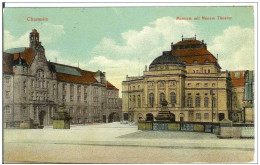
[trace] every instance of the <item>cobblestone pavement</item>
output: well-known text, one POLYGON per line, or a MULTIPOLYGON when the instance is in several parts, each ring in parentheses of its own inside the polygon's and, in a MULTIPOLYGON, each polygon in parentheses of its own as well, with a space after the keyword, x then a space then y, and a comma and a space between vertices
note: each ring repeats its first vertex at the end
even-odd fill
POLYGON ((213 134, 207 133, 185 132, 149 131, 139 131, 136 126, 132 125, 115 123, 108 124, 86 125, 72 126, 70 130, 59 130, 48 127, 41 129, 22 130, 20 129, 4 129, 4 162, 7 163, 92 163, 169 163, 180 162, 184 163, 197 162, 220 162, 224 163, 237 162, 249 162, 253 161, 254 155, 254 139, 219 139, 213 134))

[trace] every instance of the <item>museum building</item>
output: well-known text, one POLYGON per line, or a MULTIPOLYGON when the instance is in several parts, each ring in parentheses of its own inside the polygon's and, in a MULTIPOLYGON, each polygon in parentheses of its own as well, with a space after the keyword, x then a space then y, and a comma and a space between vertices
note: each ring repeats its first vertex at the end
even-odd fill
MULTIPOLYGON (((171 43, 171 51, 163 51, 161 55, 153 60, 148 70, 146 66, 142 76, 130 77, 126 75, 126 80, 122 82, 122 97, 123 101, 122 110, 123 119, 137 122, 141 120, 154 121, 156 116, 161 109, 161 102, 165 99, 168 103, 168 107, 170 111, 174 116, 176 122, 218 122, 224 119, 228 119, 233 120, 236 115, 236 122, 243 122, 242 110, 242 106, 244 98, 239 92, 238 97, 235 97, 237 104, 232 103, 232 95, 233 85, 237 86, 239 84, 245 85, 245 81, 241 79, 234 83, 231 76, 230 72, 226 71, 222 71, 217 58, 207 50, 207 45, 203 40, 199 41, 194 37, 192 38, 184 38, 175 44, 171 43), (232 105, 237 107, 232 109, 232 105), (242 80, 243 82, 238 82, 242 80)), ((238 93, 233 92, 233 96, 238 93)))
POLYGON ((72 124, 79 124, 91 122, 106 122, 119 121, 121 116, 121 102, 118 95, 119 90, 107 80, 105 72, 99 70, 95 72, 84 70, 77 67, 47 61, 45 54, 45 50, 39 39, 40 36, 36 29, 33 29, 29 36, 30 43, 30 47, 15 48, 6 50, 3 54, 3 97, 4 123, 11 128, 12 126, 19 127, 20 123, 29 120, 33 120, 33 123, 37 123, 40 125, 51 125, 54 112, 58 110, 59 106, 64 106, 70 115, 72 124))

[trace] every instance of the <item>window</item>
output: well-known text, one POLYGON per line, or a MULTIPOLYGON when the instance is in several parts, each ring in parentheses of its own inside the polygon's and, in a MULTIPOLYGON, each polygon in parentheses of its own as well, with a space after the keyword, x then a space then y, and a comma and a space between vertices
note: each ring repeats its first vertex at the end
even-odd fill
POLYGON ((195 100, 196 104, 195 102, 195 107, 200 107, 200 97, 196 97, 196 102, 195 100))
POLYGON ((160 93, 160 103, 162 103, 165 99, 165 94, 164 93, 160 93))
POLYGON ((135 103, 135 95, 133 95, 133 100, 135 103))
POLYGON ((208 87, 208 83, 204 83, 204 86, 207 87, 208 87))
POLYGON ((53 95, 55 95, 56 85, 54 83, 53 88, 53 95))
POLYGON ((73 96, 70 96, 70 101, 73 101, 73 96))
POLYGON ((176 102, 176 94, 173 92, 171 92, 170 95, 170 102, 173 107, 175 106, 176 102))
POLYGON ((204 107, 208 107, 209 103, 209 99, 210 98, 206 97, 204 99, 204 107))
POLYGON ((84 101, 87 102, 87 94, 84 94, 84 101))
POLYGON ((193 70, 193 73, 195 73, 195 70, 193 70))
POLYGON ((200 83, 196 83, 196 87, 199 87, 200 83))
POLYGON ((64 82, 62 85, 62 89, 65 90, 66 84, 64 82))
POLYGON ((210 69, 208 69, 208 73, 210 73, 210 69))
POLYGON ((199 120, 201 119, 201 114, 200 113, 196 113, 196 119, 200 119, 199 120))
POLYGON ((49 87, 49 81, 47 81, 46 86, 48 89, 49 87))
POLYGON ((212 102, 213 100, 213 106, 215 109, 216 105, 216 98, 214 96, 212 102))
POLYGON ((11 112, 10 107, 9 106, 5 106, 4 111, 5 114, 10 114, 11 112))
POLYGON ((204 119, 207 119, 205 120, 209 119, 209 114, 208 113, 204 113, 204 119))
POLYGON ((216 84, 214 83, 212 83, 212 87, 215 87, 216 84))
POLYGON ((160 81, 159 83, 159 87, 164 87, 164 83, 165 85, 164 81, 160 81))
POLYGON ((31 92, 31 95, 33 101, 34 99, 34 92, 31 92))
POLYGON ((150 82, 148 83, 150 87, 154 86, 154 82, 150 82))
POLYGON ((198 60, 197 62, 195 59, 194 64, 198 64, 198 60))
POLYGON ((6 91, 6 97, 9 98, 10 96, 10 91, 6 91))
POLYGON ((80 93, 81 92, 81 88, 79 84, 77 87, 77 92, 80 93))
POLYGON ((69 114, 72 115, 73 113, 73 107, 70 107, 69 110, 69 114))
POLYGON ((152 108, 154 104, 154 95, 155 94, 151 93, 149 95, 149 103, 152 108))
POLYGON ((140 85, 138 85, 138 89, 140 89, 140 85))
POLYGON ((65 102, 67 100, 65 99, 66 97, 64 94, 63 96, 62 99, 63 97, 63 102, 65 102))
POLYGON ((26 81, 24 81, 24 92, 25 94, 27 89, 26 88, 26 81))
POLYGON ((8 76, 9 77, 5 77, 5 82, 6 84, 10 84, 10 77, 8 76))
POLYGON ((187 107, 192 107, 193 102, 192 104, 192 98, 190 97, 188 97, 187 102, 187 107))
POLYGON ((84 92, 87 93, 87 87, 85 86, 84 88, 84 92))
POLYGON ((141 99, 139 94, 138 97, 138 107, 141 107, 141 99))
POLYGON ((43 70, 39 69, 38 71, 37 69, 36 76, 36 77, 40 78, 44 78, 44 74, 43 70))
POLYGON ((79 95, 77 98, 78 103, 79 101, 80 103, 81 98, 79 95))
POLYGON ((170 81, 170 85, 173 86, 175 86, 176 82, 174 81, 170 81))
POLYGON ((191 83, 188 83, 188 86, 191 86, 191 83))

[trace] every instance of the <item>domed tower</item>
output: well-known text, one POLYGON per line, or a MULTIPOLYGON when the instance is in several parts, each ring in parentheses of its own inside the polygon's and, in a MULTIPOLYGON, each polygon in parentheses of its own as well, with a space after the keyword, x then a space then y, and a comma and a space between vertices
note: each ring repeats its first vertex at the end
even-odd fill
POLYGON ((182 61, 180 57, 176 56, 171 54, 171 51, 164 51, 162 55, 153 60, 154 61, 150 64, 149 69, 150 71, 161 70, 171 70, 182 67, 185 67, 185 65, 183 61, 182 61))
POLYGON ((30 47, 33 48, 41 44, 39 41, 39 34, 36 29, 33 29, 31 33, 30 34, 29 39, 30 43, 30 47))
POLYGON ((148 107, 159 107, 161 106, 161 102, 165 99, 169 104, 170 110, 176 109, 175 108, 179 109, 183 107, 184 103, 183 101, 184 93, 185 82, 186 72, 186 67, 185 63, 181 60, 181 58, 175 55, 172 55, 171 51, 164 51, 161 56, 160 56, 153 60, 151 64, 149 66, 149 71, 144 72, 144 81, 146 81, 147 86, 148 96, 146 97, 150 97, 152 96, 155 98, 151 99, 146 99, 150 101, 147 104, 148 107), (153 106, 153 102, 151 106, 150 100, 154 100, 154 104, 153 106))

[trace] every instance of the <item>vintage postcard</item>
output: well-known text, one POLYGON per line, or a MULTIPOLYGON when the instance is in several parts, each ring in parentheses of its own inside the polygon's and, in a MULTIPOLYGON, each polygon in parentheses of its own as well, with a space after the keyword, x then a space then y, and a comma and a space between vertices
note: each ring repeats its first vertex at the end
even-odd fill
POLYGON ((2 92, 3 158, 2 163, 114 163, 257 163, 256 133, 257 125, 255 109, 255 73, 257 12, 256 3, 197 4, 159 3, 155 4, 145 3, 39 3, 3 3, 2 72, 2 92))

